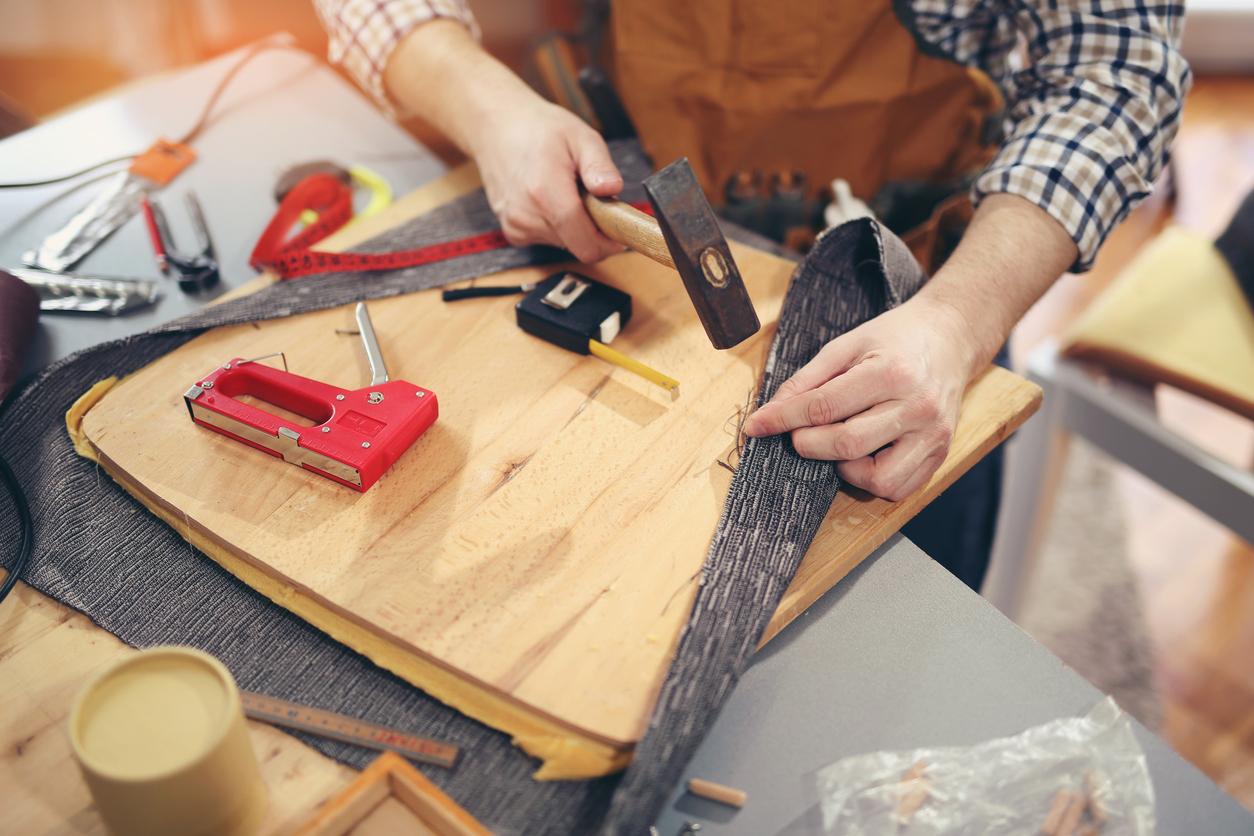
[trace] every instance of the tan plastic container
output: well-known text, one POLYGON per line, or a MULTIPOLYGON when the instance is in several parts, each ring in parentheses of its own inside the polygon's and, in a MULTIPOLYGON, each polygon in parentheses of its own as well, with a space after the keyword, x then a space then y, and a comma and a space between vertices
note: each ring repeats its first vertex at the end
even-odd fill
POLYGON ((82 690, 75 702, 68 722, 72 749, 106 826, 113 834, 255 834, 266 809, 266 791, 247 731, 236 684, 227 669, 214 657, 187 647, 157 647, 135 654, 106 669, 82 690))

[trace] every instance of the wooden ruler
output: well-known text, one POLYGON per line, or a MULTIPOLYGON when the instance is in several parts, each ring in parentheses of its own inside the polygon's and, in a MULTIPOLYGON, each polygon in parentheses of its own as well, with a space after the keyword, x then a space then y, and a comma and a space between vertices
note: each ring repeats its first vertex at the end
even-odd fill
POLYGON ((392 751, 412 760, 450 768, 454 765, 459 754, 458 747, 362 721, 343 715, 293 703, 269 696, 241 690, 241 701, 245 715, 252 719, 376 750, 392 751))

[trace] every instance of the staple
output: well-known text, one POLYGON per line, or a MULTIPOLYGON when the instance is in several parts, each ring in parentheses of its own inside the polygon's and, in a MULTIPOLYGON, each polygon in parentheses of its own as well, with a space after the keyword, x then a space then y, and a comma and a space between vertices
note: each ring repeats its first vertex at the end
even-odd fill
MULTIPOLYGON (((267 354, 251 358, 238 360, 236 364, 238 367, 250 363, 254 363, 275 357, 281 358, 284 371, 288 371, 288 362, 287 364, 285 353, 280 351, 267 354)), ((224 364, 223 368, 227 370, 231 369, 231 363, 224 364)))

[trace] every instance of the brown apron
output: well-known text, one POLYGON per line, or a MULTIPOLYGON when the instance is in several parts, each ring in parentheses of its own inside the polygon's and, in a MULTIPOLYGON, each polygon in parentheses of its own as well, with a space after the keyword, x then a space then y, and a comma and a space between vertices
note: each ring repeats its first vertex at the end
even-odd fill
POLYGON ((613 61, 617 87, 652 158, 662 162, 686 155, 711 201, 720 205, 732 177, 752 172, 765 179, 778 172, 801 172, 812 195, 840 176, 850 183, 854 195, 868 201, 889 181, 950 182, 979 167, 991 157, 984 140, 989 118, 1002 104, 994 84, 981 73, 922 53, 888 0, 612 0, 613 61))

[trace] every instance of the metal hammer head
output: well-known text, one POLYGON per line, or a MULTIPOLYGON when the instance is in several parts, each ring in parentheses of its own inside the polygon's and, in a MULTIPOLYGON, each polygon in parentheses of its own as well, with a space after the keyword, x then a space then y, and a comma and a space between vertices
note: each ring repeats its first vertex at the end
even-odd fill
POLYGON ((713 210, 700 187, 686 158, 680 158, 646 179, 643 185, 652 204, 657 221, 672 258, 709 338, 715 349, 725 349, 734 346, 756 333, 760 327, 760 322, 713 210))

